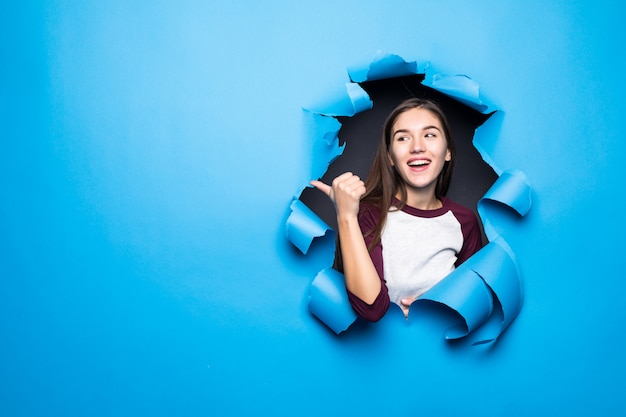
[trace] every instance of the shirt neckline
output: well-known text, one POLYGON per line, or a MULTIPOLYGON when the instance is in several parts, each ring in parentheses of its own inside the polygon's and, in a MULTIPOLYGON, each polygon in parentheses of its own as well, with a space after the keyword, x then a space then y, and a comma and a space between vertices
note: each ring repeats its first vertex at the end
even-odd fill
MULTIPOLYGON (((445 197, 441 197, 440 200, 442 202, 442 206, 440 208, 429 210, 420 209, 406 204, 402 207, 401 211, 411 215, 428 218, 437 217, 442 215, 449 211, 449 200, 445 197)), ((394 197, 392 204, 392 207, 395 208, 401 203, 400 200, 394 197)))

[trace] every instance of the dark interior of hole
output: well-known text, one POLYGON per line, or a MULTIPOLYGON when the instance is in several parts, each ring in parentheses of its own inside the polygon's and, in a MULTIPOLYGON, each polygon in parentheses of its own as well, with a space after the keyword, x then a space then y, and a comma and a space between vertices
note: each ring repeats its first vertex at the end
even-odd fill
MULTIPOLYGON (((422 84, 424 75, 407 76, 360 83, 361 87, 368 93, 373 102, 373 108, 351 117, 337 117, 342 125, 338 135, 340 144, 347 143, 344 152, 329 167, 321 179, 329 185, 335 177, 346 171, 350 171, 365 179, 369 171, 380 137, 383 124, 387 116, 396 105, 407 98, 416 97, 433 99, 441 106, 447 116, 457 149, 454 175, 447 196, 453 200, 475 211, 478 201, 498 177, 490 166, 484 162, 472 143, 474 131, 490 117, 448 96, 422 84)), ((300 196, 300 200, 311 209, 332 228, 336 230, 336 217, 334 208, 328 197, 320 191, 312 188, 305 188, 300 196)))

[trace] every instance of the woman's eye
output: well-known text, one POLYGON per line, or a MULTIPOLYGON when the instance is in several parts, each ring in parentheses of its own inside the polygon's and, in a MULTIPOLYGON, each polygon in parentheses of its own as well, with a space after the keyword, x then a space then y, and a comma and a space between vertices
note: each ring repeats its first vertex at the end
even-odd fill
POLYGON ((433 138, 436 137, 436 134, 434 133, 426 133, 425 137, 429 138, 433 138))

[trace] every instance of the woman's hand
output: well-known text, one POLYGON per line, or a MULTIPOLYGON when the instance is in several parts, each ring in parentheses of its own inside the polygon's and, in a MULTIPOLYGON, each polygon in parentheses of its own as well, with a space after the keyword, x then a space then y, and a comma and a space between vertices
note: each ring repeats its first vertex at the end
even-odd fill
POLYGON ((400 306, 406 318, 407 317, 408 319, 409 309, 411 305, 416 299, 415 297, 410 297, 412 298, 402 298, 401 300, 401 304, 400 306))
POLYGON ((314 180, 310 184, 317 188, 326 194, 331 200, 335 206, 338 216, 347 215, 358 215, 360 200, 366 192, 364 182, 357 176, 349 172, 340 175, 333 180, 332 185, 328 185, 320 181, 314 180))

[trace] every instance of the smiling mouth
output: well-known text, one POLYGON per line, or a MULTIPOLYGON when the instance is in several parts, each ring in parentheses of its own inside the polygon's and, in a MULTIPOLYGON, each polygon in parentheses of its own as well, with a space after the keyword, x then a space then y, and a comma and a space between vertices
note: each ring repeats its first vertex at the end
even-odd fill
POLYGON ((431 163, 427 160, 415 160, 413 161, 408 162, 408 165, 411 167, 418 167, 425 166, 431 163))

